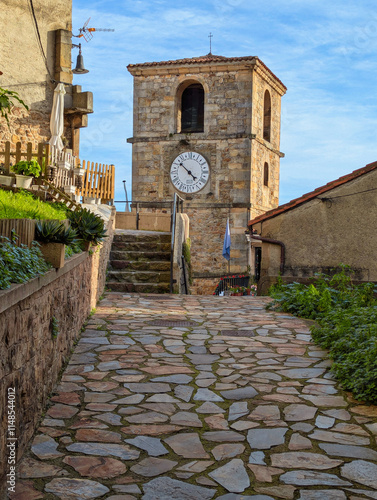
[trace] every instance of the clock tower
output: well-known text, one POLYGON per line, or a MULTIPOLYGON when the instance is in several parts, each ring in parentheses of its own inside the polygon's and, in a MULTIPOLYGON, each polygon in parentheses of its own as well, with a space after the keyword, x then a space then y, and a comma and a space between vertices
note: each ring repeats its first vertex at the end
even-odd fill
POLYGON ((134 78, 134 122, 133 137, 127 140, 132 144, 132 200, 152 202, 171 201, 175 191, 185 200, 184 209, 190 219, 191 257, 194 281, 192 288, 193 293, 212 293, 221 275, 228 273, 230 264, 230 273, 246 273, 249 265, 253 275, 253 258, 244 234, 249 220, 278 205, 279 183, 280 145, 280 125, 281 99, 287 88, 258 57, 222 57, 210 53, 203 57, 128 65, 128 69, 134 78), (229 265, 222 255, 223 240, 228 217, 232 242, 229 265))

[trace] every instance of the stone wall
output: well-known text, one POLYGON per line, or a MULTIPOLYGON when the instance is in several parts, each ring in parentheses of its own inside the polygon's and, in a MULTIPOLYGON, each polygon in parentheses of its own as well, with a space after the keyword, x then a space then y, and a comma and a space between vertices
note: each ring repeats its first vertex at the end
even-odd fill
POLYGON ((2 55, 1 66, 0 86, 18 93, 20 98, 30 107, 30 113, 19 107, 14 109, 10 115, 10 131, 4 119, 0 119, 0 144, 8 140, 14 143, 18 140, 30 141, 35 145, 50 138, 49 125, 54 89, 57 85, 51 82, 50 74, 55 79, 55 31, 59 29, 71 30, 72 2, 65 0, 43 0, 35 4, 35 11, 42 43, 47 60, 48 72, 38 44, 30 8, 24 0, 2 0, 1 7, 2 18, 6 20, 6 29, 0 32, 0 43, 2 55))
POLYGON ((0 407, 2 411, 0 426, 0 451, 2 459, 0 463, 0 495, 5 475, 9 469, 6 460, 7 454, 7 396, 9 388, 15 388, 15 404, 17 448, 17 459, 19 459, 32 436, 40 418, 48 397, 56 383, 60 371, 70 355, 74 343, 80 333, 81 328, 104 289, 107 262, 113 234, 114 217, 111 217, 108 226, 108 235, 102 247, 94 252, 86 252, 71 257, 62 269, 50 271, 44 275, 25 284, 14 285, 8 290, 0 291, 0 407), (59 334, 53 339, 53 323, 56 319, 59 334))

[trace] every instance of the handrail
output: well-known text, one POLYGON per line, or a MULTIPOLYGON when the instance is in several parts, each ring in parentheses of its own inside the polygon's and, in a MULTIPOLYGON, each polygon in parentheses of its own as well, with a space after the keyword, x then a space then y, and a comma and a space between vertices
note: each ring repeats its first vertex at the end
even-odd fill
POLYGON ((181 206, 181 213, 182 209, 184 200, 176 193, 174 193, 174 199, 172 203, 171 229, 171 245, 170 268, 170 293, 173 293, 173 283, 174 285, 173 270, 174 264, 173 259, 174 255, 175 237, 176 220, 176 216, 177 210, 179 214, 179 209, 181 206), (178 205, 178 210, 176 209, 178 205))

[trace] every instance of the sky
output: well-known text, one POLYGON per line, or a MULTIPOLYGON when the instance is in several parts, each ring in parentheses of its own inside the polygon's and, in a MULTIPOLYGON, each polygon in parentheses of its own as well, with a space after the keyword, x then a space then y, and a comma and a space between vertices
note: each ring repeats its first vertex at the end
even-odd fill
MULTIPOLYGON (((213 33, 211 53, 228 57, 258 56, 289 89, 282 99, 281 140, 280 149, 285 155, 280 164, 280 204, 285 203, 328 182, 377 160, 377 6, 373 0, 270 0, 266 2, 251 0, 194 0, 190 1, 144 0, 73 0, 73 33, 76 34, 90 16, 89 27, 115 30, 111 32, 97 31, 88 43, 82 40, 82 51, 88 74, 74 76, 74 84, 94 93, 94 113, 90 115, 88 129, 81 129, 80 157, 91 161, 114 164, 116 168, 115 200, 125 200, 122 180, 126 180, 129 199, 131 195, 132 146, 126 142, 132 135, 133 109, 133 79, 127 69, 127 64, 195 57, 209 53, 209 34, 213 33)), ((75 63, 77 54, 72 50, 72 59, 75 63)))

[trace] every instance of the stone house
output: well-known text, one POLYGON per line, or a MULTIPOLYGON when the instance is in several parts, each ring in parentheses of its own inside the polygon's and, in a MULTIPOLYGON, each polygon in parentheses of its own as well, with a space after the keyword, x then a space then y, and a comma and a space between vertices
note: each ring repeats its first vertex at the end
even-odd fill
POLYGON ((193 293, 212 293, 221 276, 228 272, 234 273, 245 272, 249 263, 249 250, 245 236, 245 228, 249 219, 278 205, 280 158, 284 156, 280 151, 280 127, 281 99, 287 88, 258 57, 224 57, 210 53, 204 56, 174 60, 129 65, 128 69, 134 78, 134 102, 133 137, 127 140, 132 144, 132 197, 134 201, 161 203, 172 199, 176 192, 184 201, 184 210, 190 218, 191 260, 194 274, 193 293), (232 243, 229 264, 222 256, 223 240, 228 217, 230 221, 232 243))
POLYGON ((54 90, 58 82, 64 83, 66 91, 65 102, 65 126, 64 135, 67 140, 67 146, 73 149, 73 153, 79 155, 79 129, 87 125, 87 114, 93 111, 91 92, 81 92, 81 86, 72 86, 71 54, 76 61, 77 49, 72 49, 72 43, 78 44, 78 38, 72 38, 72 0, 41 0, 33 4, 20 0, 2 0, 1 5, 2 28, 0 32, 1 57, 0 64, 0 87, 17 92, 19 96, 29 107, 29 112, 21 107, 15 106, 10 113, 10 130, 4 119, 0 120, 0 151, 7 140, 14 144, 19 141, 23 143, 32 142, 34 149, 38 143, 50 140, 50 118, 54 90))
POLYGON ((261 293, 266 293, 269 287, 280 274, 285 282, 304 281, 317 272, 330 272, 342 263, 350 266, 355 273, 354 278, 360 281, 377 281, 377 262, 376 257, 377 235, 376 231, 377 219, 377 162, 374 162, 302 196, 250 220, 248 224, 250 232, 252 252, 254 259, 255 273, 259 277, 258 288, 261 293))

